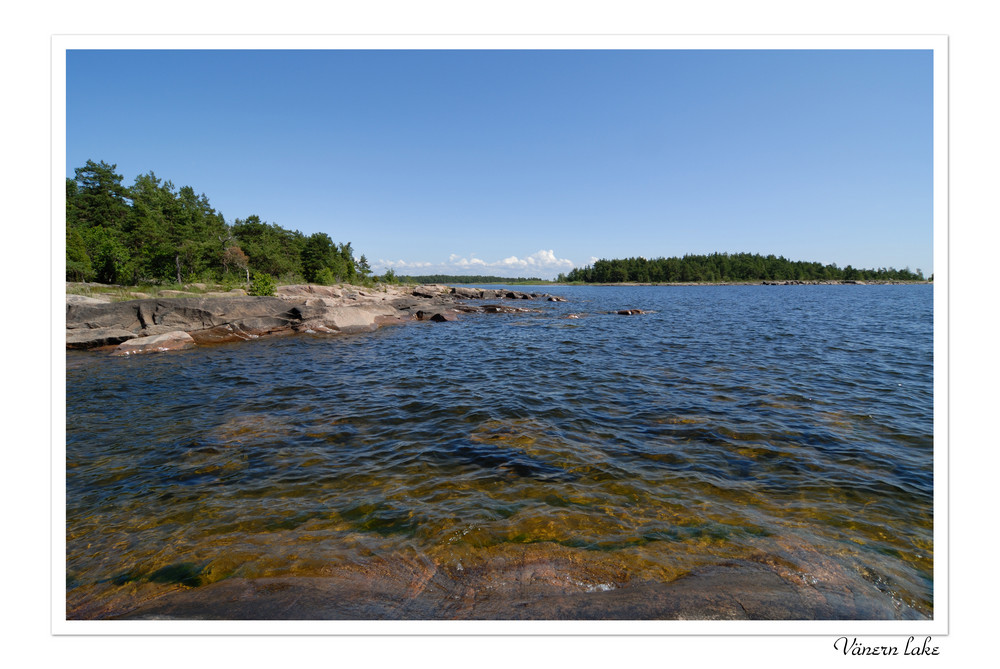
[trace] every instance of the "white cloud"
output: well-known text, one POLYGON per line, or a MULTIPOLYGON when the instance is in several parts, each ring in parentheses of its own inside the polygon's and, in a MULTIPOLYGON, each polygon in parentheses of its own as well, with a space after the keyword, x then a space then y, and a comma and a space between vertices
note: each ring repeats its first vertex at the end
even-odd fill
POLYGON ((396 261, 379 260, 373 264, 373 269, 380 271, 391 268, 397 272, 429 274, 495 274, 501 276, 525 276, 529 274, 541 278, 553 278, 557 272, 568 271, 577 265, 571 260, 557 257, 553 249, 543 250, 524 257, 512 256, 494 261, 486 261, 472 254, 468 257, 463 257, 453 253, 449 255, 447 262, 439 263, 400 260, 396 261))
POLYGON ((421 262, 417 261, 413 262, 409 262, 401 259, 399 260, 390 260, 380 259, 373 263, 373 269, 384 268, 391 268, 395 269, 408 268, 419 268, 432 267, 434 263, 426 262, 421 262))

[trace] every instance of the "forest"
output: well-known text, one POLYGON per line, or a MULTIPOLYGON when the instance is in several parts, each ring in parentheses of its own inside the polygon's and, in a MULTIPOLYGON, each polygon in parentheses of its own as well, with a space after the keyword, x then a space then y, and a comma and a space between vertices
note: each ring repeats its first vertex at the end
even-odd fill
MULTIPOLYGON (((308 236, 262 220, 255 214, 228 224, 221 213, 214 209, 205 195, 188 186, 178 188, 151 172, 138 176, 130 187, 123 184, 116 165, 88 160, 85 166, 75 169, 75 178, 66 179, 66 280, 125 285, 160 284, 213 281, 249 284, 253 275, 291 282, 304 281, 321 284, 370 282, 372 272, 364 255, 355 260, 350 241, 338 243, 322 231, 308 236)), ((382 280, 395 281, 391 269, 382 280)))
POLYGON ((706 255, 686 255, 678 257, 648 259, 641 257, 595 261, 592 265, 574 269, 557 277, 559 282, 607 283, 633 282, 638 283, 709 282, 734 282, 776 280, 786 281, 863 280, 924 281, 922 270, 911 271, 908 267, 901 270, 892 268, 860 269, 849 266, 841 268, 834 264, 822 264, 818 262, 791 261, 781 256, 744 253, 713 253, 706 255))

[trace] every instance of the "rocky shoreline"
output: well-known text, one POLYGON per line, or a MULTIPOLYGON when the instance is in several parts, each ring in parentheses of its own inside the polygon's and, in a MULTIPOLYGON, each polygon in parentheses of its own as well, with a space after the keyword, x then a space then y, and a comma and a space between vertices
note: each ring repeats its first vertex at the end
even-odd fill
POLYGON ((505 289, 485 289, 431 285, 412 287, 384 286, 374 289, 351 286, 293 285, 278 287, 276 297, 253 297, 238 289, 229 293, 184 294, 179 291, 169 291, 169 296, 145 297, 116 302, 78 295, 66 295, 66 349, 111 350, 115 356, 183 349, 197 345, 215 344, 294 334, 348 334, 373 331, 383 326, 416 321, 447 322, 457 320, 460 313, 512 313, 530 311, 526 308, 509 305, 509 301, 536 300, 565 301, 558 297, 536 292, 529 293, 505 289), (469 305, 463 300, 497 300, 500 304, 469 305))
MULTIPOLYGON (((111 350, 114 356, 175 350, 197 346, 295 334, 348 334, 373 331, 383 326, 416 321, 448 322, 457 320, 461 313, 513 313, 533 310, 509 305, 510 301, 532 300, 567 301, 546 293, 440 285, 359 287, 351 285, 329 286, 303 284, 278 287, 274 297, 255 297, 238 288, 228 292, 195 292, 164 290, 156 298, 137 292, 125 293, 126 301, 72 294, 66 295, 66 348, 77 350, 111 350), (468 304, 466 300, 496 300, 499 304, 468 304)), ((800 285, 867 285, 862 281, 800 281, 791 280, 747 283, 692 284, 617 284, 613 285, 756 285, 777 286, 800 285)), ((650 313, 639 309, 624 309, 610 312, 621 316, 650 313)), ((896 284, 904 282, 868 282, 868 284, 896 284)))

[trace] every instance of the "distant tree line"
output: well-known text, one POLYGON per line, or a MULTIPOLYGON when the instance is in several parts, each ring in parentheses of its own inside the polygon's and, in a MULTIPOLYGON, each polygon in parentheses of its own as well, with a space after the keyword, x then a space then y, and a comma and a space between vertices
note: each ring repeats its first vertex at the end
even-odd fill
POLYGON ((561 282, 613 283, 627 282, 649 283, 793 280, 810 281, 827 280, 885 280, 918 281, 924 280, 921 268, 914 272, 907 268, 899 270, 893 268, 859 269, 848 266, 841 268, 834 264, 823 265, 817 262, 791 261, 781 256, 744 253, 714 253, 707 255, 688 255, 677 257, 649 259, 638 257, 597 261, 583 268, 575 268, 566 274, 560 274, 557 280, 561 282))
POLYGON ((504 284, 508 285, 518 283, 552 283, 538 278, 529 278, 519 277, 515 278, 486 275, 437 275, 402 275, 397 278, 408 283, 421 284, 504 284))
POLYGON ((72 281, 93 281, 109 284, 155 284, 226 280, 250 282, 251 274, 289 281, 304 280, 315 284, 358 283, 367 280, 372 271, 364 254, 356 261, 350 243, 335 243, 328 234, 320 232, 309 236, 261 220, 256 214, 229 223, 211 206, 205 194, 197 194, 189 185, 178 189, 169 181, 162 181, 152 172, 138 176, 132 186, 124 186, 121 175, 115 173, 116 165, 88 160, 85 166, 75 169, 75 178, 66 179, 66 279, 72 281))

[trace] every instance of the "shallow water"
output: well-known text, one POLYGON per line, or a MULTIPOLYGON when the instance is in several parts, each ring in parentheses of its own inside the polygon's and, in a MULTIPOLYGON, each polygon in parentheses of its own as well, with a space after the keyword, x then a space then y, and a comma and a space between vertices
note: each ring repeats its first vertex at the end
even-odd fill
POLYGON ((356 336, 299 336, 133 357, 67 352, 67 615, 76 618, 120 614, 165 591, 202 587, 227 579, 405 572, 419 581, 421 570, 471 574, 516 553, 559 562, 549 581, 585 591, 606 591, 637 582, 664 583, 701 568, 748 559, 778 564, 805 584, 835 569, 858 575, 901 608, 932 617, 933 423, 932 286, 552 287, 568 302, 517 302, 539 313, 463 315, 456 323, 414 323, 356 336), (631 317, 606 313, 626 307, 654 312, 631 317))

